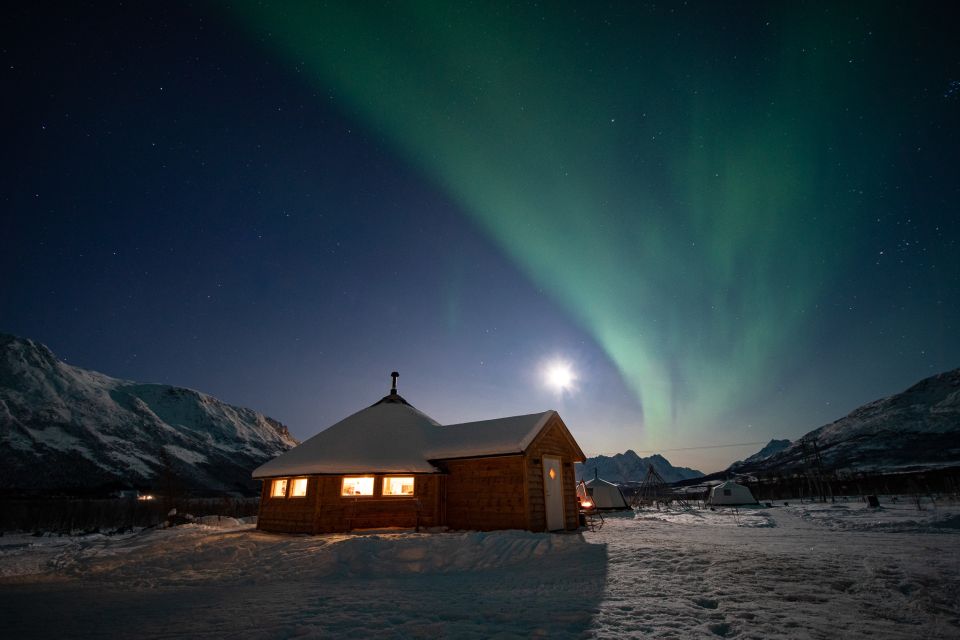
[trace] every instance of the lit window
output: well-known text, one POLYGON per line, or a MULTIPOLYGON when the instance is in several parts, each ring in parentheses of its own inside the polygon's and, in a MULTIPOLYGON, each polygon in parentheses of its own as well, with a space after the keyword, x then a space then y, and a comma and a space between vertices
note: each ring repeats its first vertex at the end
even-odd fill
POLYGON ((306 496, 307 492, 307 486, 308 478, 297 478, 293 480, 291 491, 291 497, 302 497, 306 496))
POLYGON ((271 491, 271 497, 285 497, 286 493, 288 480, 286 479, 279 479, 273 481, 271 491))
POLYGON ((414 477, 385 477, 383 480, 383 495, 388 496, 410 496, 414 495, 414 477))
POLYGON ((341 496, 369 496, 373 495, 374 485, 374 476, 366 476, 364 477, 346 477, 343 479, 341 496))

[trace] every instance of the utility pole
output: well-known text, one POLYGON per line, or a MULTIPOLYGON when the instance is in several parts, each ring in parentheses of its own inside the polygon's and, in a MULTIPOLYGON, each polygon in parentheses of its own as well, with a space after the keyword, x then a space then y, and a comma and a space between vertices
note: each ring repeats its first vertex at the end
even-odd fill
MULTIPOLYGON (((817 467, 818 478, 818 482, 820 489, 821 502, 826 502, 826 495, 823 487, 824 483, 822 461, 818 445, 816 440, 814 440, 813 444, 815 459, 817 467)), ((828 491, 830 491, 831 501, 833 497, 832 492, 832 487, 830 487, 828 482, 828 491)))
POLYGON ((809 487, 812 489, 811 494, 815 491, 819 498, 820 502, 825 502, 825 495, 822 484, 822 476, 820 463, 819 451, 814 440, 813 444, 806 439, 802 439, 801 444, 803 449, 804 465, 809 487))

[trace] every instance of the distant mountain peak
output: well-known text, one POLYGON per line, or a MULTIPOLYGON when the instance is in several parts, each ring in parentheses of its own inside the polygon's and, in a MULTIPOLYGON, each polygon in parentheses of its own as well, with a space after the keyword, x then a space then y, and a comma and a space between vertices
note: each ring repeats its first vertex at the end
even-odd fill
POLYGON ((632 450, 628 449, 623 453, 618 453, 612 456, 599 455, 588 459, 583 463, 577 465, 577 478, 590 479, 596 475, 605 480, 616 483, 623 484, 642 481, 647 474, 648 468, 651 464, 668 483, 703 476, 703 472, 683 467, 673 467, 666 458, 659 454, 654 454, 645 458, 638 455, 632 450))
POLYGON ((771 439, 761 450, 742 461, 735 462, 734 465, 743 464, 750 464, 758 462, 790 446, 791 442, 789 439, 771 439))
POLYGON ((112 486, 155 487, 161 473, 175 474, 184 487, 204 492, 250 492, 254 487, 249 475, 254 467, 297 444, 283 424, 252 410, 229 405, 199 391, 179 387, 122 380, 63 363, 42 343, 0 332, 0 487, 12 492, 91 491, 112 486), (39 463, 46 471, 40 475, 34 473, 39 463))

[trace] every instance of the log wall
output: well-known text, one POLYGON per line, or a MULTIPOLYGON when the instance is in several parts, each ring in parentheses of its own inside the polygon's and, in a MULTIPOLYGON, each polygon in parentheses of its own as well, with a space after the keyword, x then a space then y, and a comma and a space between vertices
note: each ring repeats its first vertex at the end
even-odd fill
POLYGON ((442 499, 444 478, 437 474, 415 475, 415 496, 380 496, 383 475, 376 473, 374 496, 346 497, 340 495, 343 476, 309 476, 307 495, 303 497, 274 498, 269 496, 271 479, 264 480, 257 529, 290 533, 322 533, 345 532, 357 529, 397 527, 407 528, 440 526, 443 517, 442 499))
MULTIPOLYGON (((280 531, 292 533, 313 533, 313 518, 316 507, 316 498, 318 494, 318 477, 308 477, 307 495, 303 497, 291 498, 276 498, 270 497, 272 479, 265 479, 262 484, 260 507, 257 522, 257 528, 269 531, 280 531)), ((291 487, 288 481, 288 493, 291 487)))
POLYGON ((487 530, 527 528, 526 506, 525 501, 523 455, 453 460, 449 460, 442 463, 448 473, 446 491, 446 525, 454 529, 487 530))

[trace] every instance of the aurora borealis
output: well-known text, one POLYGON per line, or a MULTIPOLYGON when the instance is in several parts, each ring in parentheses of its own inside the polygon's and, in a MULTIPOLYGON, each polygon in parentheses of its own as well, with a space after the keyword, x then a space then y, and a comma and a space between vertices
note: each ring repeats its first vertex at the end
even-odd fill
MULTIPOLYGON (((180 30, 195 37, 138 53, 134 36, 110 41, 139 89, 178 83, 193 90, 125 104, 119 132, 152 126, 175 158, 153 187, 118 186, 123 194, 83 206, 94 230, 47 242, 63 255, 124 242, 109 220, 142 216, 152 233, 135 237, 140 247, 162 247, 143 270, 141 255, 124 258, 119 273, 150 272, 153 306, 119 313, 94 309, 84 323, 114 322, 123 341, 135 341, 150 310, 176 309, 184 288, 198 306, 211 282, 233 281, 235 299, 219 308, 184 312, 150 333, 154 362, 94 354, 81 331, 61 331, 43 294, 54 280, 80 290, 102 286, 97 277, 42 266, 34 254, 4 264, 20 283, 5 290, 4 327, 39 338, 109 373, 190 384, 276 415, 304 438, 377 395, 361 386, 398 367, 415 405, 449 421, 544 409, 552 397, 532 385, 529 371, 556 354, 570 360, 582 384, 553 401, 589 454, 793 438, 870 400, 960 363, 957 132, 959 60, 948 9, 889 3, 765 3, 617 4, 601 8, 579 3, 245 3, 170 11, 144 28, 149 37, 180 30), (160 228, 153 203, 186 182, 190 196, 173 196, 165 211, 188 209, 205 242, 175 268, 158 257, 188 229, 160 228), (185 367, 160 354, 198 333, 219 345, 185 367), (274 238, 269 256, 252 249, 249 265, 232 259, 253 233, 274 238), (249 347, 296 333, 297 347, 249 347), (267 383, 251 374, 268 353, 267 383), (237 66, 193 64, 219 55, 237 66), (182 159, 201 148, 204 169, 182 159), (300 390, 297 402, 283 401, 286 387, 300 390), (389 315, 392 339, 378 337, 389 315), (371 284, 396 270, 397 280, 371 284), (293 210, 299 227, 284 226, 293 210), (32 295, 25 281, 43 282, 32 295)), ((30 193, 11 186, 18 244, 31 247, 57 224, 32 215, 30 193)), ((103 79, 75 95, 92 103, 90 122, 110 120, 128 92, 103 79)), ((21 185, 55 181, 60 192, 75 190, 76 172, 44 172, 37 160, 6 172, 21 185)), ((759 447, 668 454, 672 462, 716 468, 759 447)), ((23 109, 6 121, 39 136, 38 110, 23 109)), ((44 103, 44 74, 18 80, 44 103)), ((10 65, 30 65, 25 45, 7 50, 10 65)), ((117 141, 90 153, 116 161, 117 141)), ((107 308, 120 304, 104 289, 96 296, 107 308)), ((124 24, 113 16, 87 33, 124 24)), ((135 159, 156 152, 144 146, 128 152, 135 159)), ((101 352, 111 349, 104 335, 92 341, 101 352)), ((66 56, 67 38, 50 43, 66 56)))

